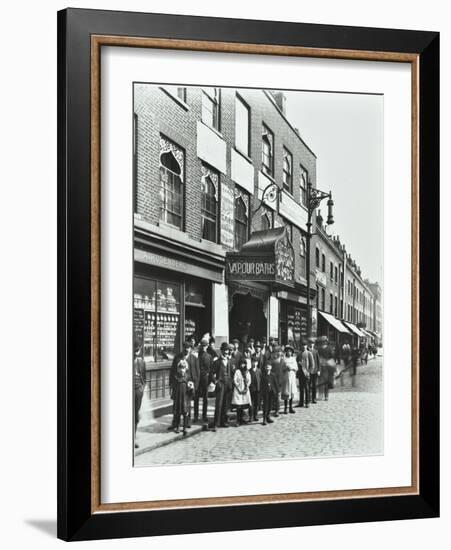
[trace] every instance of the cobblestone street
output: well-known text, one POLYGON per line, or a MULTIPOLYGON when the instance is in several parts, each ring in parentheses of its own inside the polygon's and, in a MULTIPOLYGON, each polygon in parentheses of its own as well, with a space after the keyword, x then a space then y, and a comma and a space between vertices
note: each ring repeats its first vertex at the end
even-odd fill
POLYGON ((236 428, 232 427, 219 429, 216 433, 210 431, 197 434, 142 454, 136 457, 134 466, 192 463, 312 457, 371 455, 383 453, 383 405, 382 382, 382 358, 378 357, 363 367, 359 366, 354 380, 348 373, 343 374, 342 380, 338 379, 326 402, 320 394, 317 404, 311 404, 309 408, 296 408, 296 414, 281 415, 271 424, 263 426, 261 421, 236 428))

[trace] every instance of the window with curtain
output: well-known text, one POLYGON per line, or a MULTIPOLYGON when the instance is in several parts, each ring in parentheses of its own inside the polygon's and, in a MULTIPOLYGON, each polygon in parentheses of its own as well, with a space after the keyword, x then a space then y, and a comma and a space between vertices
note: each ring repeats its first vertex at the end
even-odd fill
POLYGON ((235 144, 236 148, 246 155, 250 156, 250 109, 240 96, 236 95, 235 104, 235 144))
POLYGON ((274 173, 274 137, 271 131, 263 124, 262 131, 262 171, 269 176, 273 177, 274 173))
POLYGON ((283 151, 283 189, 292 194, 292 155, 284 146, 283 151))
MULTIPOLYGON (((183 172, 181 164, 174 154, 176 153, 179 158, 183 157, 183 153, 175 145, 171 145, 168 150, 163 151, 160 155, 160 219, 165 222, 182 230, 183 220, 183 172)), ((162 140, 167 144, 170 143, 166 140, 162 140)))
POLYGON ((307 191, 308 173, 302 165, 300 167, 300 193, 301 203, 305 206, 307 206, 307 191))
POLYGON ((235 196, 235 210, 234 214, 235 218, 235 248, 240 249, 244 243, 248 241, 249 223, 249 217, 248 213, 249 199, 248 195, 243 192, 238 192, 235 196))
POLYGON ((210 88, 202 88, 202 122, 214 128, 219 131, 220 122, 219 111, 220 98, 219 97, 219 88, 210 88))
POLYGON ((201 182, 201 212, 202 238, 212 242, 217 242, 218 236, 218 189, 219 177, 217 173, 209 169, 203 168, 203 174, 201 182))

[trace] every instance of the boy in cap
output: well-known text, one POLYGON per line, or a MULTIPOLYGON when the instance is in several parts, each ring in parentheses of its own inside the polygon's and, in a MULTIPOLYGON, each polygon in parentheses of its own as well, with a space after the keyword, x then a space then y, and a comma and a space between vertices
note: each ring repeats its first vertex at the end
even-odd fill
POLYGON ((263 416, 263 425, 274 422, 273 421, 270 416, 270 412, 275 405, 276 401, 278 401, 279 385, 276 377, 272 370, 271 362, 267 362, 264 367, 261 378, 261 384, 260 384, 262 404, 263 416))

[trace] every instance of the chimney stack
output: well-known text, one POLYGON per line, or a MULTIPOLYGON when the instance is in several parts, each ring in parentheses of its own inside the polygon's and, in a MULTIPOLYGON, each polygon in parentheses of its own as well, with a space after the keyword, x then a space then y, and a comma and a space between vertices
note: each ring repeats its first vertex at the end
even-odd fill
POLYGON ((285 117, 286 114, 286 97, 284 93, 279 91, 274 91, 273 90, 272 95, 277 105, 282 112, 285 117))

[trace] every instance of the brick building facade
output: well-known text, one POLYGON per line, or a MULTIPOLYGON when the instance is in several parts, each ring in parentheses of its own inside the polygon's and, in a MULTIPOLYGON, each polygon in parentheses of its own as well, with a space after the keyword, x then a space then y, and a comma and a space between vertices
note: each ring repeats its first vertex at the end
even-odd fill
MULTIPOLYGON (((151 398, 164 397, 167 391, 167 374, 172 358, 179 350, 183 340, 193 334, 197 340, 205 333, 214 334, 217 346, 235 336, 242 340, 274 336, 284 343, 290 342, 299 348, 307 326, 306 232, 307 212, 304 204, 308 179, 316 187, 316 157, 285 117, 283 93, 248 89, 182 88, 134 84, 134 185, 135 341, 143 343, 145 360, 151 373, 151 398), (253 258, 251 266, 235 263, 243 246, 247 246, 247 257, 253 258), (262 238, 267 243, 268 257, 256 259, 262 238), (263 267, 269 264, 270 278, 262 277, 263 267)), ((315 271, 311 266, 311 299, 315 299, 315 271)))

